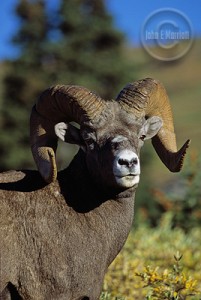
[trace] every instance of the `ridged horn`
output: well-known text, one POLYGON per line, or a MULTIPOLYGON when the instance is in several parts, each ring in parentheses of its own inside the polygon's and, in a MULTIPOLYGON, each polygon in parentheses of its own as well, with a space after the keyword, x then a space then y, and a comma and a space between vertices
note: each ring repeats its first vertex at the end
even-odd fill
POLYGON ((49 183, 55 180, 57 176, 57 170, 55 158, 57 146, 57 138, 54 131, 55 124, 59 122, 69 122, 74 121, 81 125, 84 122, 94 122, 97 120, 104 109, 105 105, 104 101, 99 97, 84 87, 76 86, 55 86, 44 91, 39 98, 31 113, 30 122, 30 140, 32 152, 35 161, 39 171, 44 180, 49 183))
POLYGON ((179 151, 177 150, 176 137, 174 132, 174 128, 173 119, 171 108, 167 94, 165 89, 163 85, 158 81, 150 78, 145 79, 136 81, 136 82, 128 84, 119 94, 116 99, 124 110, 135 115, 135 116, 139 118, 143 117, 147 118, 153 116, 159 116, 163 121, 163 125, 156 136, 152 138, 152 143, 157 153, 161 160, 171 172, 179 172, 182 167, 185 154, 191 140, 187 140, 185 144, 181 148, 179 151))

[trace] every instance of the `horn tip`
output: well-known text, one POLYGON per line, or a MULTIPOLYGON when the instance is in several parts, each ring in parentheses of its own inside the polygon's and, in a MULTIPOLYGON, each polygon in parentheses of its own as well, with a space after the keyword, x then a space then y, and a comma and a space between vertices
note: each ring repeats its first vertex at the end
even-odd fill
POLYGON ((188 139, 181 148, 178 152, 174 153, 172 153, 172 157, 170 165, 168 167, 171 172, 180 172, 183 166, 184 160, 186 153, 187 149, 188 149, 191 142, 191 141, 192 140, 188 139))
POLYGON ((48 184, 54 182, 57 178, 57 169, 55 159, 55 154, 52 148, 44 147, 40 147, 37 149, 34 148, 36 147, 32 147, 32 150, 34 158, 40 174, 44 181, 48 183, 48 184))

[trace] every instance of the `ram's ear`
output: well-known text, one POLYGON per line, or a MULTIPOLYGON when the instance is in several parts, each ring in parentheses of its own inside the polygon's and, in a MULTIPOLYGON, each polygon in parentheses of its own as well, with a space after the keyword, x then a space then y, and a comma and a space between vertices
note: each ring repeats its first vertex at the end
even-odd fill
POLYGON ((83 147, 83 141, 80 135, 80 130, 71 124, 69 123, 60 122, 55 125, 55 133, 59 139, 60 138, 63 141, 67 143, 74 144, 76 144, 82 147, 83 147))
POLYGON ((149 139, 155 136, 158 132, 162 126, 163 124, 163 122, 161 118, 156 116, 153 116, 146 120, 141 129, 140 130, 139 134, 139 138, 143 140, 149 139))

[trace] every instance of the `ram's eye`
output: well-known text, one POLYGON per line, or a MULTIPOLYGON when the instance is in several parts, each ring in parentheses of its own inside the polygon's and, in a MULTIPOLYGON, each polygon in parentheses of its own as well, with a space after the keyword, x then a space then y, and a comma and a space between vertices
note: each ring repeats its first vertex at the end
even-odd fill
POLYGON ((141 135, 140 138, 143 142, 146 137, 146 135, 141 135))
POLYGON ((90 150, 93 150, 94 148, 94 144, 95 146, 94 141, 92 138, 87 138, 89 139, 85 140, 85 142, 87 146, 90 150))

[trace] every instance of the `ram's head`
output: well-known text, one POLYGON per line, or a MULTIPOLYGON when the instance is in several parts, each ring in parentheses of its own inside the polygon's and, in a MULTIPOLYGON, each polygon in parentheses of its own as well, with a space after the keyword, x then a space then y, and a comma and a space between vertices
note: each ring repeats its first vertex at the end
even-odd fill
POLYGON ((37 103, 33 108, 31 116, 31 146, 34 158, 40 173, 44 179, 49 183, 55 180, 57 176, 57 170, 55 158, 58 137, 68 143, 74 143, 79 145, 85 153, 86 161, 88 169, 93 179, 103 184, 114 187, 129 188, 138 183, 140 172, 139 153, 144 140, 152 137, 152 142, 155 149, 160 158, 170 171, 177 172, 181 169, 183 162, 184 155, 189 144, 189 139, 178 152, 175 138, 173 120, 169 101, 165 89, 158 81, 149 78, 128 84, 119 94, 115 100, 105 101, 84 87, 74 86, 56 86, 48 89, 42 93, 37 103), (69 123, 73 121, 80 125, 80 130, 69 123))

